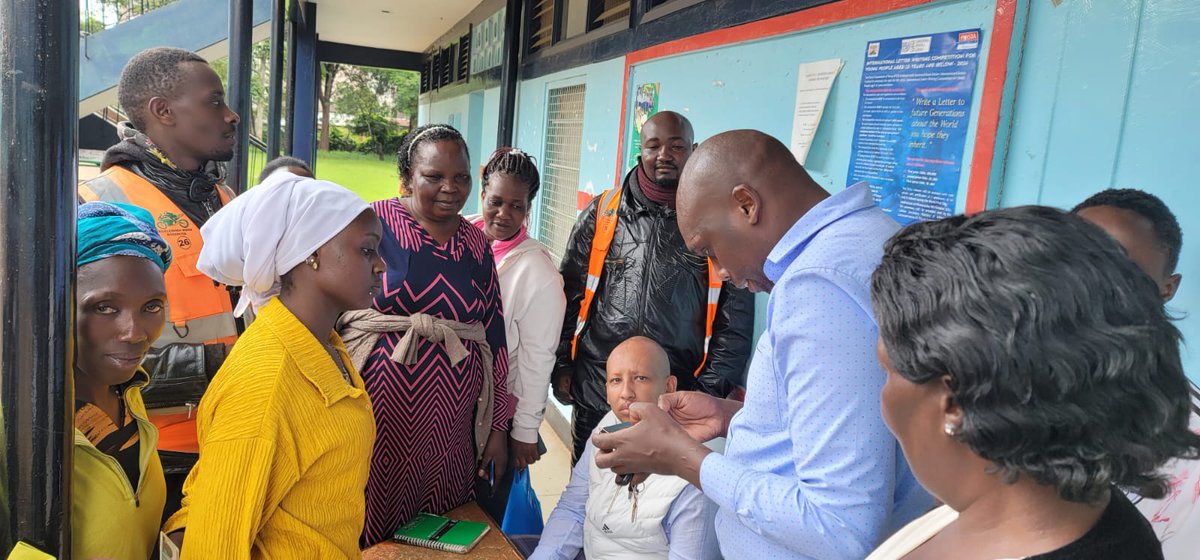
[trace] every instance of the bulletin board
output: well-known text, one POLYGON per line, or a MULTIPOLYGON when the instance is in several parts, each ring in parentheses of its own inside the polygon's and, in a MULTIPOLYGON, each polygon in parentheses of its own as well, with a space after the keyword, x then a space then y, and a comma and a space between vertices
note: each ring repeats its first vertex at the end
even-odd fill
MULTIPOLYGON (((797 91, 797 72, 801 63, 840 58, 845 64, 832 87, 805 165, 812 176, 833 193, 847 186, 859 108, 865 56, 869 43, 896 38, 979 29, 983 38, 979 47, 977 76, 970 100, 955 212, 983 210, 987 203, 998 131, 1004 134, 1001 116, 1018 0, 842 0, 791 14, 690 37, 631 53, 627 57, 619 155, 625 153, 633 140, 635 84, 658 83, 659 109, 683 113, 694 125, 697 143, 726 129, 755 128, 780 139, 785 145, 790 144, 797 91)), ((624 157, 617 157, 619 167, 626 162, 624 157)))

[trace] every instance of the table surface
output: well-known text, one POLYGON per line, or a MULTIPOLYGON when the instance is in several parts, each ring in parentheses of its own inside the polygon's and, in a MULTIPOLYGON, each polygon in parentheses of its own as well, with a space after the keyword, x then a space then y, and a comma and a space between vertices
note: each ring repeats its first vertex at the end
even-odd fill
POLYGON ((507 560, 522 560, 522 557, 508 540, 497 525, 473 500, 472 501, 445 514, 445 516, 453 519, 486 522, 491 529, 469 553, 463 554, 431 550, 426 548, 389 541, 377 544, 363 551, 362 560, 460 560, 464 558, 507 560))

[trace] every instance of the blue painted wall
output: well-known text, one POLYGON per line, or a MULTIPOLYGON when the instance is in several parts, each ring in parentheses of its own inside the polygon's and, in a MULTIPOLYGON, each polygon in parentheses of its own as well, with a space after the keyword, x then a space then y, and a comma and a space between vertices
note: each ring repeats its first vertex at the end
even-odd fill
MULTIPOLYGON (((543 162, 548 91, 553 88, 582 84, 586 86, 580 165, 579 191, 596 194, 613 185, 616 178, 615 168, 621 106, 621 87, 624 70, 624 57, 584 66, 520 83, 518 91, 515 144, 535 157, 539 162, 543 162)), ((531 224, 538 224, 537 207, 530 219, 531 224)))
POLYGON ((484 109, 484 91, 476 91, 468 94, 468 111, 467 120, 464 126, 463 132, 466 137, 475 161, 482 163, 486 161, 487 154, 482 151, 482 140, 484 109))
POLYGON ((465 123, 469 112, 470 98, 468 94, 426 104, 422 104, 421 108, 426 110, 420 111, 419 120, 421 125, 432 123, 448 124, 465 133, 465 123))
MULTIPOLYGON (((586 85, 579 190, 597 195, 616 181, 616 154, 620 128, 621 92, 625 59, 621 57, 521 82, 518 87, 515 135, 513 144, 536 158, 539 164, 544 160, 546 105, 549 89, 580 84, 586 85)), ((476 92, 438 101, 421 100, 418 110, 418 122, 422 125, 436 122, 452 124, 465 134, 471 153, 473 169, 477 172, 496 147, 500 105, 500 88, 492 88, 482 91, 482 125, 476 134, 472 127, 472 97, 476 92)), ((478 213, 478 172, 471 203, 464 209, 464 214, 478 213)), ((529 222, 536 228, 538 221, 536 204, 529 222)))
POLYGON ((1200 4, 1192 0, 1129 0, 1117 2, 1066 1, 1056 7, 1051 2, 1033 2, 1013 112, 1011 140, 998 198, 1001 205, 1043 204, 1069 208, 1096 192, 1111 187, 1140 188, 1161 197, 1180 219, 1185 242, 1177 271, 1184 275, 1180 290, 1168 308, 1185 318, 1178 322, 1185 337, 1185 367, 1193 379, 1200 381, 1200 260, 1200 191, 1193 182, 1200 174, 1200 113, 1194 108, 1200 97, 1200 37, 1194 30, 1200 18, 1200 4))
MULTIPOLYGON (((994 9, 994 0, 963 0, 935 4, 929 7, 892 13, 803 32, 648 61, 630 68, 629 93, 641 83, 660 83, 660 109, 682 112, 693 122, 698 142, 724 130, 743 128, 759 129, 790 144, 795 101, 798 64, 839 57, 846 62, 830 93, 823 117, 805 165, 817 181, 834 193, 844 188, 849 164, 866 44, 873 40, 976 28, 983 29, 983 45, 967 138, 974 138, 994 9)), ((963 210, 972 152, 967 144, 957 208, 963 210)), ((760 334, 766 323, 766 294, 757 297, 756 332, 760 334)), ((626 153, 633 130, 627 130, 626 153)), ((633 119, 631 106, 626 117, 629 123, 633 119)))
POLYGON ((483 117, 479 155, 481 164, 484 164, 497 147, 497 139, 499 122, 500 100, 500 88, 491 88, 483 92, 483 117))
POLYGON ((500 88, 492 88, 436 102, 422 102, 418 109, 418 122, 422 125, 434 122, 450 124, 462 132, 467 141, 470 153, 474 180, 472 195, 463 211, 465 215, 479 213, 479 194, 481 186, 479 182, 479 171, 496 148, 500 103, 500 88))

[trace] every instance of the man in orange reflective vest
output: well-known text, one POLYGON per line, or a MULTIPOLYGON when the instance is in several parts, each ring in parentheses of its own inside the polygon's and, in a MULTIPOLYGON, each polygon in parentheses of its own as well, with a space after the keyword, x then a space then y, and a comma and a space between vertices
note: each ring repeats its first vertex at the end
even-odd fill
POLYGON ((180 487, 198 452, 193 408, 241 330, 233 314, 232 294, 194 267, 203 243, 199 231, 204 222, 234 196, 223 183, 223 163, 233 156, 239 116, 225 104, 221 79, 203 58, 186 50, 155 47, 135 55, 123 69, 118 87, 119 102, 130 120, 117 126, 121 141, 106 151, 100 176, 79 184, 79 200, 129 203, 151 211, 161 236, 172 245, 174 260, 165 275, 168 300, 168 325, 142 365, 151 374, 151 383, 144 391, 152 422, 160 429, 159 447, 168 477, 168 514, 177 509, 180 487))
POLYGON ((724 398, 743 386, 750 352, 754 318, 754 302, 751 293, 723 284, 705 259, 688 251, 679 231, 674 206, 679 175, 695 147, 692 124, 679 113, 661 111, 646 121, 640 132, 641 150, 638 165, 627 174, 621 186, 596 197, 582 212, 572 232, 561 267, 568 304, 551 384, 558 401, 573 405, 573 458, 577 461, 593 429, 609 410, 604 383, 606 359, 613 348, 632 336, 645 336, 658 342, 667 353, 679 390, 698 390, 724 398))

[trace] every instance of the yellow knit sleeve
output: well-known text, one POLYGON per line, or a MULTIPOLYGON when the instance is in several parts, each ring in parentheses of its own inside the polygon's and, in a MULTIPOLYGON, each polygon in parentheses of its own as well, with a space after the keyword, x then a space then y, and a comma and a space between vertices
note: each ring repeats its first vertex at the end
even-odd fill
POLYGON ((185 490, 188 500, 186 508, 176 515, 183 521, 186 530, 182 551, 182 558, 198 558, 249 559, 255 538, 265 519, 270 517, 297 478, 296 466, 283 454, 279 454, 274 443, 261 437, 213 442, 208 444, 187 480, 185 490))
POLYGON ((182 509, 169 520, 165 530, 185 529, 181 552, 183 558, 249 559, 257 534, 299 477, 294 448, 293 435, 279 402, 279 376, 286 366, 281 350, 264 347, 258 352, 243 355, 241 359, 228 362, 219 375, 226 377, 212 385, 201 404, 197 427, 200 441, 200 456, 185 482, 182 509))

